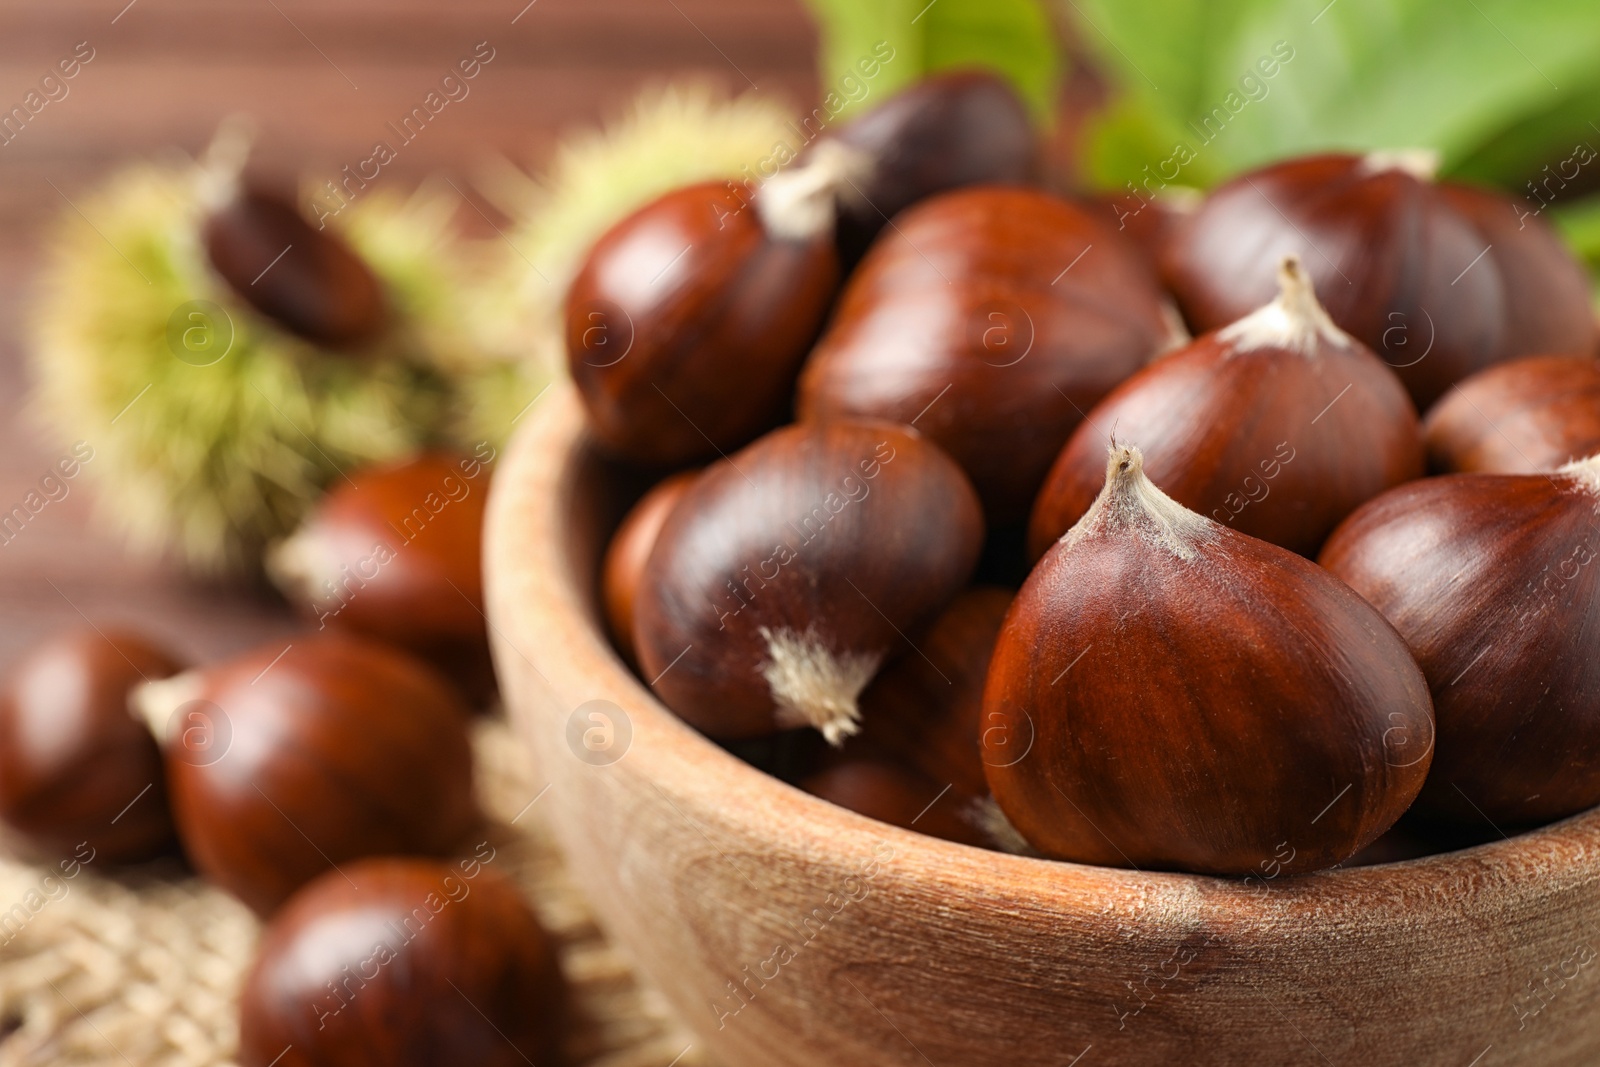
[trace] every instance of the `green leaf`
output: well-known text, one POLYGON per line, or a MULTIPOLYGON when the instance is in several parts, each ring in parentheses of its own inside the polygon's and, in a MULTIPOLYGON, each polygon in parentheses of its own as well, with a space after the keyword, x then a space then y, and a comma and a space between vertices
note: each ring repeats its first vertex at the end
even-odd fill
POLYGON ((845 103, 844 114, 938 70, 975 66, 989 69, 1009 79, 1041 123, 1047 123, 1054 112, 1062 61, 1054 26, 1042 0, 878 0, 806 0, 822 27, 821 79, 824 93, 833 92, 845 103), (866 75, 878 59, 876 76, 866 75), (884 44, 893 56, 884 61, 884 44))
POLYGON ((1553 209, 1553 222, 1575 253, 1585 260, 1592 269, 1600 269, 1600 196, 1593 196, 1553 209))
POLYGON ((1600 5, 1591 0, 1263 0, 1170 0, 1159 5, 1115 0, 1063 0, 1064 9, 1117 86, 1117 104, 1090 125, 1085 155, 1088 174, 1095 183, 1115 188, 1169 159, 1179 140, 1194 153, 1177 182, 1201 186, 1282 156, 1319 150, 1430 147, 1440 151, 1446 172, 1517 187, 1548 160, 1563 158, 1580 138, 1600 139, 1588 121, 1600 112, 1600 5))

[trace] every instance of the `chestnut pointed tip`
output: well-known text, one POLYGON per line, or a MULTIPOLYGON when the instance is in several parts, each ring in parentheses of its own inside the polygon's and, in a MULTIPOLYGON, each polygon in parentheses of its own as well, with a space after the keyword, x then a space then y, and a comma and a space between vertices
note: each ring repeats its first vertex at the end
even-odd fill
POLYGON ((1144 455, 1137 446, 1117 443, 1114 438, 1109 445, 1105 483, 1093 504, 1061 540, 1068 548, 1098 534, 1127 534, 1141 537, 1164 548, 1184 560, 1195 559, 1200 545, 1216 539, 1216 524, 1178 503, 1151 481, 1144 469, 1144 455))
POLYGON ((1370 176, 1392 170, 1407 174, 1419 181, 1432 182, 1437 176, 1441 162, 1441 156, 1438 150, 1430 148, 1412 147, 1401 149, 1375 150, 1362 157, 1361 172, 1370 176))
POLYGON ((859 186, 871 169, 871 160, 864 153, 836 141, 820 141, 804 164, 774 174, 760 189, 756 198, 757 210, 768 233, 779 239, 808 241, 835 226, 839 201, 859 186))
POLYGON ((1220 330, 1216 336, 1236 353, 1266 348, 1285 349, 1312 357, 1323 344, 1346 348, 1354 344, 1353 339, 1335 324, 1317 297, 1312 279, 1297 254, 1288 254, 1280 261, 1277 273, 1279 293, 1271 302, 1220 330))
POLYGON ((1559 473, 1571 475, 1593 494, 1600 495, 1600 452, 1596 454, 1569 462, 1558 469, 1559 473))
POLYGON ((145 725, 160 746, 164 747, 169 737, 173 714, 179 708, 200 696, 204 686, 202 673, 197 670, 189 670, 167 678, 145 681, 128 692, 128 706, 131 717, 145 725))
POLYGON ((836 653, 811 629, 800 635, 790 630, 762 628, 758 631, 767 645, 768 659, 760 669, 776 703, 778 724, 786 728, 813 727, 833 746, 838 747, 861 730, 860 695, 877 672, 882 657, 876 654, 836 653))

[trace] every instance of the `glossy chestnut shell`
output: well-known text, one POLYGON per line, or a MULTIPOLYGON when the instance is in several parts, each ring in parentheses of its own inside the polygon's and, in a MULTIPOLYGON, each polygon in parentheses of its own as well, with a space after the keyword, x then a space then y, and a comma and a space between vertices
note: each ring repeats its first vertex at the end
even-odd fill
POLYGON ((848 261, 855 261, 888 221, 913 204, 939 192, 980 183, 1022 183, 1033 177, 1040 147, 1025 105, 1006 80, 983 70, 953 70, 926 77, 848 122, 834 139, 862 155, 861 174, 839 191, 839 238, 848 261))
POLYGON ((493 450, 486 446, 473 456, 433 451, 396 464, 353 471, 333 484, 295 534, 268 552, 268 572, 298 610, 319 627, 368 635, 422 656, 478 694, 492 689, 482 588, 481 535, 493 450))
POLYGON ((607 624, 613 640, 628 662, 637 662, 633 641, 634 603, 644 566, 668 515, 699 472, 695 470, 682 472, 663 480, 649 490, 626 515, 609 543, 601 568, 601 597, 607 624))
POLYGON ((863 741, 883 748, 941 785, 949 785, 969 796, 982 796, 989 792, 981 758, 982 694, 994 645, 1014 594, 1006 589, 979 585, 963 592, 923 631, 914 637, 915 650, 888 664, 862 695, 863 741))
POLYGON ((1423 447, 1415 411, 1399 379, 1371 351, 1332 324, 1318 302, 1297 259, 1283 263, 1279 298, 1230 326, 1204 336, 1139 371, 1088 413, 1056 460, 1037 499, 1030 524, 1029 551, 1037 559, 1087 511, 1103 487, 1108 434, 1139 442, 1146 475, 1174 500, 1233 529, 1312 557, 1338 522, 1367 499, 1424 473, 1423 447))
POLYGON ((1352 590, 1306 559, 1181 508, 1143 476, 1138 449, 1120 445, 1111 452, 1105 489, 1090 512, 1038 564, 1007 615, 984 691, 985 769, 999 807, 1028 842, 1048 856, 1102 865, 1262 877, 1317 870, 1347 859, 1387 830, 1411 804, 1427 774, 1433 727, 1427 684, 1396 630, 1352 590))
POLYGON ((976 496, 955 462, 915 431, 892 423, 842 420, 785 427, 707 469, 684 493, 662 528, 644 569, 635 603, 634 637, 643 676, 671 709, 708 735, 724 740, 759 736, 794 727, 815 726, 835 742, 857 730, 859 694, 884 660, 901 650, 902 635, 927 621, 966 584, 982 544, 983 524, 976 496))
POLYGON ((1457 382, 1490 365, 1540 352, 1592 353, 1597 339, 1586 274, 1551 228, 1537 217, 1519 219, 1515 205, 1503 195, 1432 178, 1430 161, 1409 153, 1376 153, 1369 155, 1325 154, 1279 162, 1234 179, 1215 190, 1169 244, 1163 272, 1193 331, 1222 328, 1272 297, 1272 266, 1287 253, 1300 256, 1333 320, 1396 369, 1422 411, 1457 382))
POLYGON ((169 653, 139 634, 116 628, 87 628, 56 636, 29 650, 0 686, 0 818, 40 850, 53 856, 74 854, 83 844, 99 860, 134 863, 168 851, 175 839, 160 751, 148 728, 130 711, 129 694, 140 683, 176 674, 183 666, 169 653))
POLYGON ((1431 468, 1442 473, 1527 473, 1553 470, 1567 463, 1600 452, 1600 363, 1591 357, 1551 355, 1517 360, 1486 369, 1463 381, 1433 407, 1423 425, 1431 468))
POLYGON ((837 284, 838 265, 832 237, 832 204, 798 225, 807 232, 775 232, 750 188, 708 181, 669 193, 616 224, 592 248, 569 289, 565 315, 568 367, 587 409, 596 440, 615 456, 648 466, 671 466, 708 459, 737 448, 786 418, 796 372, 819 328, 837 284))
POLYGON ((163 748, 174 813, 185 849, 200 872, 262 915, 270 913, 298 888, 332 866, 364 856, 387 854, 445 855, 479 821, 472 791, 467 709, 454 689, 430 668, 396 650, 353 635, 326 633, 268 645, 220 665, 147 687, 135 696, 147 716, 166 726, 163 748))
POLYGON ((806 365, 800 381, 799 407, 802 418, 877 417, 914 425, 953 456, 971 478, 994 526, 1023 518, 1055 455, 1089 408, 1154 355, 1169 335, 1155 276, 1138 251, 1090 211, 1037 190, 981 186, 939 195, 908 210, 876 243, 846 286, 830 325, 806 365))
POLYGON ((501 1067, 556 1063, 566 1016, 566 993, 551 942, 511 881, 490 867, 495 850, 485 843, 472 858, 451 862, 387 858, 361 860, 325 874, 296 894, 268 927, 240 998, 240 1060, 244 1067, 430 1067, 449 1064, 501 1067))
POLYGON ((1321 555, 1322 564, 1377 607, 1404 637, 1432 687, 1438 727, 1433 769, 1417 807, 1426 814, 1467 825, 1510 828, 1557 819, 1600 803, 1600 657, 1594 653, 1594 635, 1600 626, 1600 459, 1590 459, 1548 474, 1461 474, 1429 479, 1395 489, 1362 507, 1336 531, 1321 555))
POLYGON ((203 220, 201 236, 211 265, 239 298, 283 328, 307 340, 336 348, 354 348, 374 339, 388 326, 389 312, 380 281, 362 259, 337 235, 313 228, 291 200, 265 188, 246 185, 203 220))

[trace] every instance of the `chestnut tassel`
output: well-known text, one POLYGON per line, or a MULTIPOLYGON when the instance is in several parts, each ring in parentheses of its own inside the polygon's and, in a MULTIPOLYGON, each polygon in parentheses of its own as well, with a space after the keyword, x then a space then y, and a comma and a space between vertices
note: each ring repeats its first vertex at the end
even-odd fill
POLYGON ((1332 319, 1395 368, 1422 411, 1457 382, 1487 366, 1539 352, 1593 353, 1597 329, 1586 274, 1552 229, 1502 195, 1433 177, 1438 157, 1426 150, 1309 156, 1282 161, 1240 176, 1215 190, 1165 246, 1163 273, 1193 330, 1219 329, 1270 298, 1272 261, 1292 251, 1306 263, 1332 319))
POLYGON ((1318 301, 1299 258, 1290 255, 1279 265, 1279 295, 1270 303, 1225 328, 1206 335, 1138 372, 1089 412, 1058 457, 1035 504, 1029 532, 1029 551, 1036 559, 1087 510, 1102 486, 1105 433, 1111 430, 1141 442, 1147 476, 1177 501, 1230 527, 1312 557, 1337 523, 1357 506, 1393 486, 1423 475, 1423 449, 1416 413, 1399 379, 1369 350, 1334 325, 1318 301))
POLYGON ((635 602, 634 639, 643 675, 666 704, 692 725, 721 740, 756 737, 795 727, 813 726, 834 744, 859 730, 858 696, 902 638, 946 604, 967 581, 980 549, 984 529, 975 494, 955 463, 913 430, 887 423, 841 420, 784 428, 705 470, 671 510, 646 563, 635 602))
POLYGON ((1378 837, 1404 812, 1423 784, 1433 723, 1427 683, 1394 628, 1349 588, 1301 556, 1228 529, 1179 505, 1146 478, 1138 448, 1113 446, 1102 492, 1086 515, 1042 560, 1017 596, 997 643, 984 696, 985 767, 995 800, 1024 838, 1047 856, 1099 864, 1223 874, 1311 871, 1339 863, 1378 837))

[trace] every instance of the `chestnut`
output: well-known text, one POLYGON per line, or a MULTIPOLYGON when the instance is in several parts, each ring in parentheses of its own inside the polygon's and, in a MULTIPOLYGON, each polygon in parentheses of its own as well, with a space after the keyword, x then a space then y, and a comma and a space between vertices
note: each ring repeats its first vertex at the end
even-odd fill
POLYGON ((1553 470, 1569 462, 1600 452, 1600 365, 1593 357, 1549 355, 1516 360, 1483 370, 1461 382, 1430 410, 1423 424, 1431 468, 1442 473, 1528 473, 1553 470))
POLYGON ((1600 658, 1592 647, 1600 616, 1600 525, 1600 456, 1545 474, 1458 474, 1424 480, 1394 489, 1357 510, 1329 539, 1320 562, 1380 610, 1403 636, 1431 685, 1438 720, 1437 751, 1417 809, 1437 820, 1517 827, 1561 818, 1600 803, 1600 658))
POLYGON ((1119 386, 1088 415, 1057 458, 1036 501, 1029 529, 1029 553, 1037 559, 1089 509, 1103 484, 1107 430, 1140 442, 1146 475, 1176 501, 1234 529, 1312 557, 1337 523, 1367 499, 1424 473, 1424 453, 1416 413, 1399 379, 1368 349, 1335 326, 1324 312, 1298 259, 1290 255, 1279 266, 1280 292, 1271 304, 1156 361, 1119 386))
POLYGON ((142 681, 165 678, 183 669, 172 655, 139 634, 120 629, 88 628, 56 636, 30 649, 0 685, 0 819, 43 853, 68 856, 85 843, 96 857, 119 863, 146 860, 167 851, 175 840, 160 752, 147 727, 130 712, 129 692, 142 681))
POLYGON ((798 403, 802 418, 877 417, 914 425, 959 462, 981 496, 991 526, 1022 520, 1055 455, 1089 408, 1157 352, 1169 330, 1155 275, 1138 251, 1096 214, 1041 191, 1021 188, 975 187, 938 195, 907 210, 873 247, 842 293, 833 320, 802 371, 798 403))
POLYGON ((839 240, 847 262, 854 262, 888 221, 916 202, 942 191, 980 183, 1022 183, 1033 177, 1039 154, 1038 140, 1025 105, 1005 79, 982 69, 957 69, 929 75, 853 119, 830 138, 859 155, 858 174, 839 188, 839 240))
POLYGON ((878 821, 947 840, 983 848, 994 847, 985 832, 973 797, 947 784, 942 784, 920 772, 884 758, 858 757, 841 760, 805 778, 799 787, 815 796, 878 821))
POLYGON ((781 428, 705 470, 684 492, 660 531, 643 571, 635 600, 634 639, 643 675, 666 704, 687 722, 719 741, 765 735, 789 728, 813 726, 836 744, 859 729, 858 696, 905 634, 929 619, 967 583, 983 541, 983 523, 976 495, 955 462, 914 430, 882 421, 840 420, 781 428))
POLYGON ((1013 595, 1009 590, 981 585, 964 591, 914 640, 915 650, 890 663, 862 694, 863 741, 877 745, 939 783, 948 784, 970 797, 988 794, 980 747, 982 694, 992 652, 1013 595))
POLYGON ((240 1061, 243 1067, 428 1067, 447 1064, 502 1067, 557 1063, 567 1018, 567 994, 552 943, 513 882, 489 866, 496 852, 485 842, 472 857, 454 862, 391 858, 365 859, 326 873, 298 892, 268 926, 240 997, 240 1061))
POLYGON ((355 470, 331 486, 294 534, 267 551, 268 574, 292 604, 319 626, 368 635, 412 652, 437 665, 476 695, 485 695, 493 686, 483 605, 481 535, 493 448, 485 444, 472 456, 432 451, 392 465, 355 470))
POLYGON ((286 647, 275 642, 222 664, 142 686, 133 693, 138 707, 161 735, 174 814, 184 847, 200 873, 264 916, 315 875, 359 857, 385 853, 443 855, 479 821, 472 793, 469 712, 454 689, 429 667, 390 647, 352 635, 330 632, 298 637, 286 647))
POLYGON ((1271 298, 1272 264, 1287 253, 1301 256, 1333 321, 1395 368, 1421 411, 1426 409, 1455 383, 1492 364, 1540 352, 1592 353, 1597 339, 1586 274, 1552 229, 1536 216, 1519 219, 1514 203, 1504 195, 1433 178, 1434 158, 1427 152, 1383 152, 1366 155, 1326 154, 1283 161, 1240 176, 1216 189, 1167 244, 1163 274, 1196 333, 1223 327, 1271 298))
POLYGON ((585 406, 596 442, 619 458, 646 465, 674 466, 710 458, 740 446, 785 419, 797 371, 819 328, 837 285, 833 193, 819 173, 833 165, 826 153, 809 168, 781 173, 756 192, 741 184, 706 182, 667 193, 616 224, 592 247, 571 285, 564 314, 569 371, 585 406))
POLYGON ((1090 203, 1097 210, 1109 216, 1118 230, 1126 235, 1142 250, 1153 265, 1161 264, 1167 245, 1187 217, 1193 213, 1203 199, 1199 190, 1184 186, 1170 186, 1152 195, 1142 194, 1136 191, 1102 194, 1091 198, 1090 203))
POLYGON ((373 340, 387 328, 390 314, 380 281, 358 254, 337 235, 312 227, 292 200, 258 185, 235 183, 221 203, 204 218, 200 234, 211 266, 238 298, 284 329, 314 343, 335 348, 355 348, 373 340))
POLYGON ((601 570, 601 590, 604 613, 612 638, 627 661, 633 664, 637 658, 633 643, 634 603, 641 573, 657 537, 671 510, 699 472, 695 470, 681 472, 661 481, 644 495, 627 514, 609 542, 601 570))
POLYGON ((1028 842, 1047 856, 1105 865, 1234 875, 1315 871, 1347 859, 1386 831, 1412 803, 1427 773, 1434 721, 1426 681, 1394 627, 1349 588, 1305 558, 1212 521, 1172 500, 1144 475, 1139 449, 1121 444, 1111 449, 1104 489, 1088 512, 1036 567, 1006 617, 983 694, 985 767, 996 803, 1028 842))

